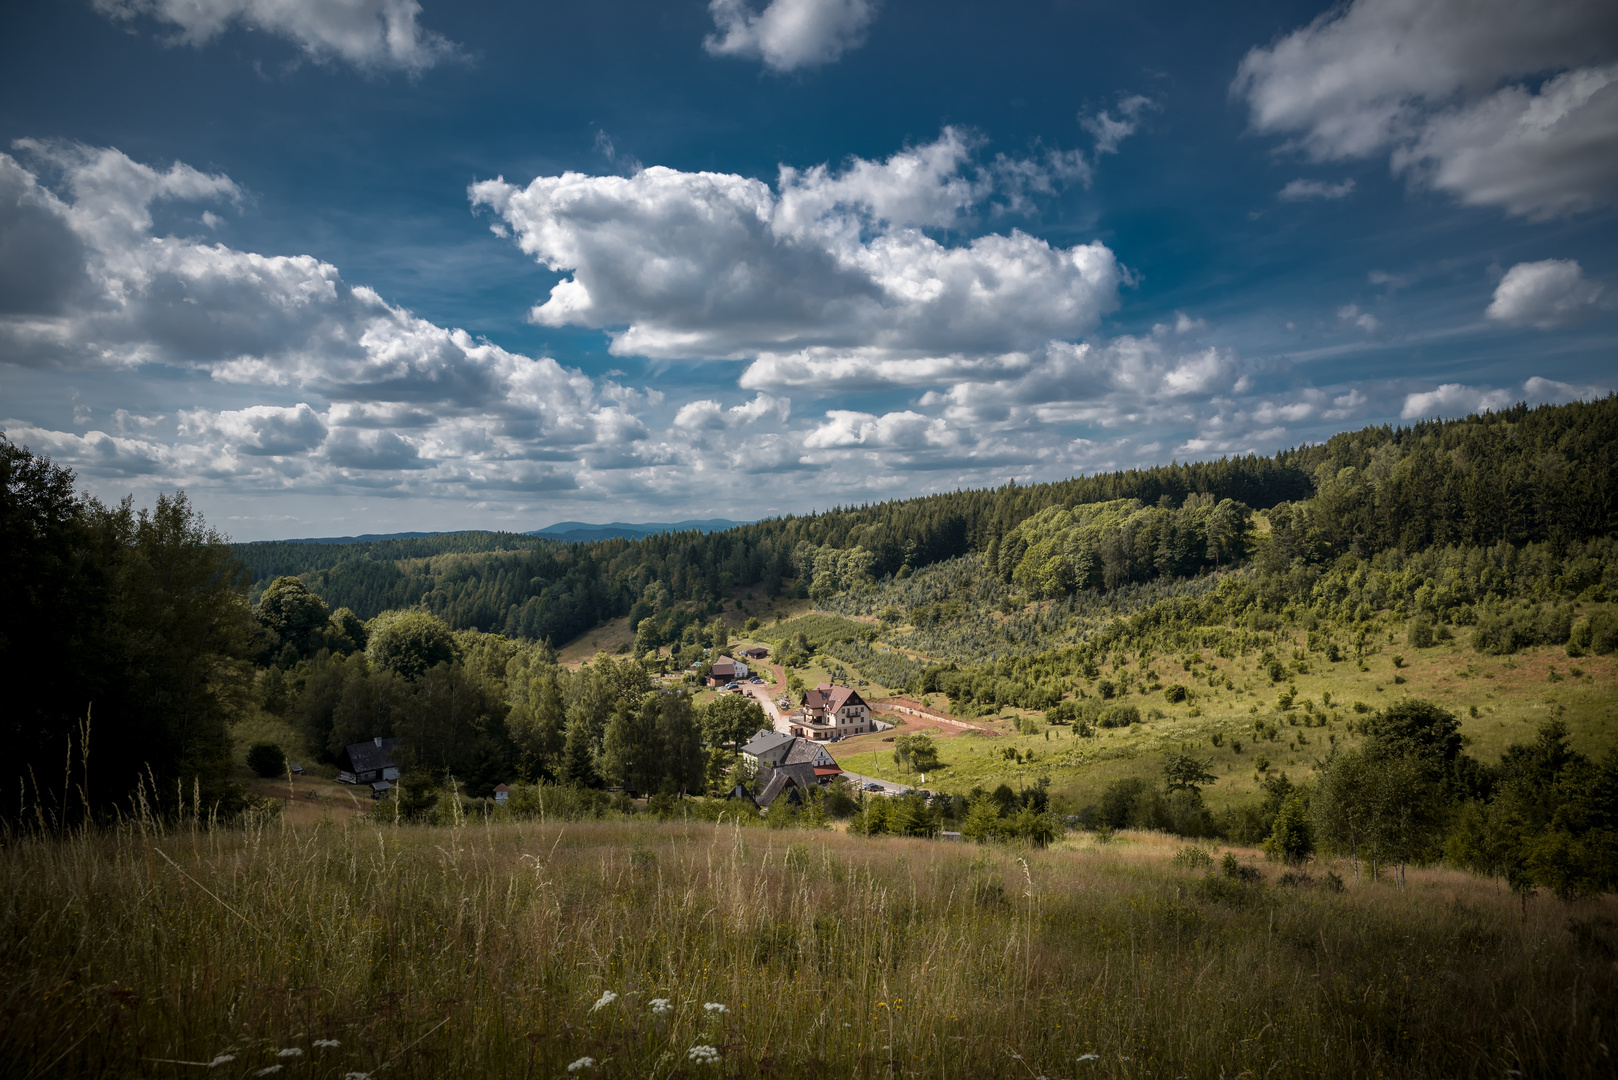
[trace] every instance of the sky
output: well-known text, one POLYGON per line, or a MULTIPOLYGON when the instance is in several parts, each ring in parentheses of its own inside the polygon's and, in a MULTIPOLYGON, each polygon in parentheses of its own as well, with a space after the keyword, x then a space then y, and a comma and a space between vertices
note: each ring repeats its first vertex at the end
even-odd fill
POLYGON ((1346 4, 897 0, 503 0, 64 0, 0 8, 0 430, 77 473, 82 488, 107 501, 184 490, 210 523, 237 540, 468 528, 532 530, 557 522, 756 518, 935 492, 1281 449, 1363 426, 1602 396, 1618 388, 1618 9, 1610 0, 1352 0, 1346 4))

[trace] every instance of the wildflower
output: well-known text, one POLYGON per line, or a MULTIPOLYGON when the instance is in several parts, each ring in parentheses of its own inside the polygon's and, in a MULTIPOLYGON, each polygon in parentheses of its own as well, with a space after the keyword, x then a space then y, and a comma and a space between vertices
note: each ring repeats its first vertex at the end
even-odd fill
POLYGON ((335 1048, 340 1045, 340 1041, 336 1039, 318 1039, 313 1041, 312 1045, 317 1048, 335 1048))
POLYGON ((567 1067, 567 1071, 571 1073, 594 1067, 596 1063, 593 1057, 585 1056, 571 1063, 567 1067))
POLYGON ((1080 1062, 1095 1060, 1099 1060, 1099 1055, 1094 1053, 1086 1053, 1079 1056, 1076 1060, 1080 1062))
POLYGON ((704 1004, 705 1011, 716 1014, 724 1014, 729 1012, 728 1008, 724 1005, 720 1003, 709 1002, 704 1004))
POLYGON ((672 1008, 671 1000, 667 998, 653 998, 650 1003, 651 1011, 655 1014, 660 1015, 664 1015, 670 1012, 672 1008))
POLYGON ((283 1066, 279 1064, 275 1064, 259 1070, 254 1075, 258 1077, 262 1077, 274 1074, 282 1070, 283 1066))
POLYGON ((688 1052, 688 1058, 692 1063, 707 1064, 718 1064, 720 1060, 719 1051, 714 1046, 699 1044, 692 1046, 688 1052))
POLYGON ((277 1054, 277 1058, 293 1058, 302 1056, 305 1052, 300 1048, 293 1047, 280 1050, 277 1054))
POLYGON ((236 1054, 225 1053, 217 1056, 207 1064, 211 1068, 236 1060, 236 1054))
POLYGON ((343 1080, 369 1080, 370 1073, 364 1072, 350 1072, 345 1074, 343 1080))
POLYGON ((608 990, 602 993, 590 1010, 592 1013, 602 1008, 611 1004, 617 1000, 618 996, 615 992, 608 990))

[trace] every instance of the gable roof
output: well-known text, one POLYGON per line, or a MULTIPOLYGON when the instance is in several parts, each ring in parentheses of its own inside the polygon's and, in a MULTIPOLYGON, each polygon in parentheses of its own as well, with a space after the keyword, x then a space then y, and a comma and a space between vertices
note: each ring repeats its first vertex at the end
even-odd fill
POLYGON ((756 798, 756 803, 762 808, 768 808, 781 793, 792 786, 807 791, 817 783, 814 766, 806 764, 781 765, 774 770, 765 786, 756 798))
POLYGON ((355 773, 365 773, 379 770, 397 765, 393 759, 393 752, 399 742, 398 738, 382 738, 379 743, 375 739, 345 746, 345 753, 355 773))
POLYGON ((823 683, 804 693, 803 705, 812 709, 823 709, 834 712, 851 705, 866 705, 856 691, 850 687, 823 683))
POLYGON ((748 755, 773 764, 784 756, 786 750, 796 739, 792 736, 771 730, 757 732, 752 740, 741 747, 741 752, 748 755))
POLYGON ((806 764, 824 766, 836 765, 834 761, 824 745, 805 739, 795 738, 781 762, 782 765, 797 764, 806 764))

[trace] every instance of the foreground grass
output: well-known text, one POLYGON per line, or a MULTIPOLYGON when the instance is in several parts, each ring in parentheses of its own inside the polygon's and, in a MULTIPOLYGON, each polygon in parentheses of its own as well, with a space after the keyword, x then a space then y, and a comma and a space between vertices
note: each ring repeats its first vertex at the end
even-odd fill
POLYGON ((1415 872, 1406 891, 1349 878, 1346 892, 1240 884, 1171 866, 1172 841, 1148 836, 1027 853, 929 842, 646 822, 382 829, 332 820, 317 827, 235 832, 125 830, 64 840, 9 839, 0 866, 0 1059, 8 1076, 302 1077, 817 1076, 993 1076, 1110 1077, 1612 1075, 1612 1017, 1618 1014, 1615 903, 1519 902, 1487 882, 1443 872, 1415 872), (717 1064, 692 1059, 696 1046, 716 1048, 717 1064))

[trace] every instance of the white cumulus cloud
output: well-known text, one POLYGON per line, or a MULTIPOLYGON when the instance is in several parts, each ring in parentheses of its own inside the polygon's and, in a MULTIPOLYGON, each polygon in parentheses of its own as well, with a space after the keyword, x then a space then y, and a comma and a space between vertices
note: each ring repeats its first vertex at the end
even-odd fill
POLYGON ((1594 311, 1604 290, 1602 283, 1584 279, 1581 265, 1575 260, 1547 259, 1513 265, 1501 279, 1485 312, 1487 318, 1512 325, 1531 325, 1541 329, 1553 329, 1579 321, 1594 311))
POLYGON ((772 0, 760 11, 755 11, 748 0, 711 0, 709 7, 717 32, 705 39, 704 46, 711 55, 758 59, 771 69, 784 72, 836 61, 844 52, 862 44, 877 7, 874 0, 772 0))
POLYGON ((1574 213, 1611 201, 1618 190, 1618 89, 1613 61, 1618 58, 1618 8, 1606 0, 1567 0, 1552 5, 1508 0, 1352 0, 1271 45, 1252 49, 1240 64, 1232 90, 1246 99, 1255 131, 1292 135, 1295 146, 1320 161, 1388 154, 1394 169, 1470 204, 1499 207, 1518 216, 1541 218, 1574 213))
POLYGON ((236 24, 285 38, 316 60, 340 59, 366 70, 397 69, 416 74, 459 52, 456 47, 441 35, 418 26, 422 6, 414 0, 93 0, 98 12, 124 23, 147 17, 178 30, 178 41, 195 46, 205 45, 236 24))
POLYGON ((776 185, 729 173, 692 173, 654 166, 629 177, 566 174, 539 177, 523 188, 498 179, 472 185, 473 205, 490 207, 512 229, 521 248, 550 269, 568 274, 530 314, 542 326, 576 325, 608 329, 614 354, 667 358, 744 358, 817 349, 879 349, 891 356, 989 355, 1084 333, 1115 305, 1125 274, 1111 251, 1099 241, 1061 248, 1019 230, 986 234, 949 247, 925 230, 969 224, 970 213, 996 192, 995 170, 970 168, 970 147, 959 133, 947 129, 939 140, 877 162, 854 159, 842 169, 782 167, 776 185))

